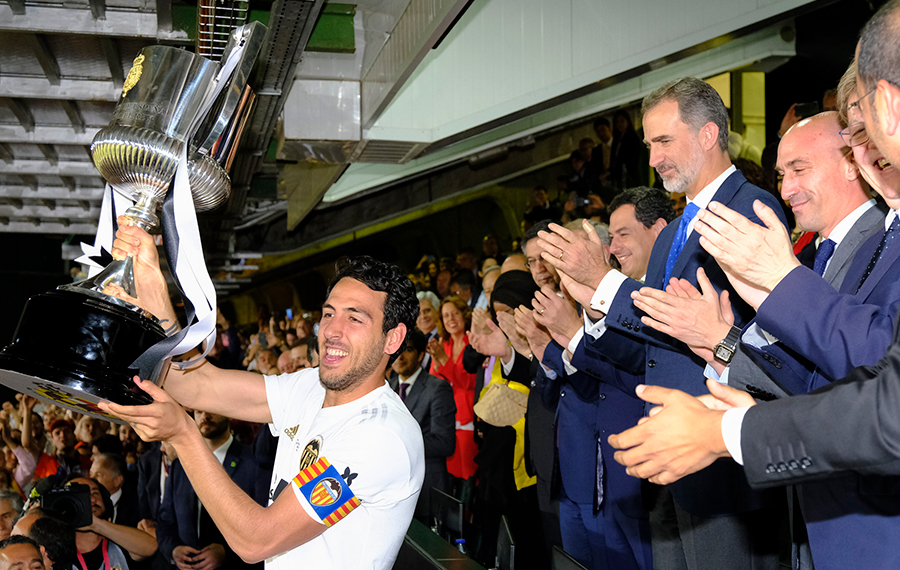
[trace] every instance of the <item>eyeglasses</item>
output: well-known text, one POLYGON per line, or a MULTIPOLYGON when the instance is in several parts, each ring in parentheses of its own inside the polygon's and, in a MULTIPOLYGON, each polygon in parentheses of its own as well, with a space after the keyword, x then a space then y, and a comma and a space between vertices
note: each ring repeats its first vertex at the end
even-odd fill
POLYGON ((838 132, 847 145, 852 147, 862 145, 869 141, 869 136, 865 128, 865 124, 862 122, 854 122, 848 126, 848 127, 838 132))

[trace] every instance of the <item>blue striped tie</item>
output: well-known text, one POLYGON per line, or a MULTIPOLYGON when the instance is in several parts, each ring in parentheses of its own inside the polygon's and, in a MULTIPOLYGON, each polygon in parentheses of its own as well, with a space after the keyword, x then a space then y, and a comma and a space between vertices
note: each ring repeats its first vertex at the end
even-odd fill
POLYGON ((666 264, 665 273, 665 277, 663 283, 663 288, 665 288, 669 281, 675 264, 686 242, 689 225, 699 211, 701 209, 693 203, 689 203, 684 210, 674 239, 669 254, 666 264))
POLYGON ((883 253, 896 237, 897 231, 900 227, 900 218, 895 216, 874 253, 860 281, 857 291, 861 288, 874 269, 877 262, 883 253))

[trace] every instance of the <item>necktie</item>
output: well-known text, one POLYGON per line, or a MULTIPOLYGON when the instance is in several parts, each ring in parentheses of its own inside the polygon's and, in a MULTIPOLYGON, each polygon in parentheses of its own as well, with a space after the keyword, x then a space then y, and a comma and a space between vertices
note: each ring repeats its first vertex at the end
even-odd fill
POLYGON ((670 250, 666 264, 664 281, 663 282, 663 289, 667 285, 671 276, 675 263, 685 244, 687 237, 689 225, 699 211, 699 207, 693 203, 689 203, 684 210, 682 217, 670 250))
POLYGON ((834 251, 836 246, 835 242, 829 239, 825 239, 820 244, 816 251, 814 263, 814 270, 819 276, 823 276, 828 262, 834 251))
POLYGON ((400 394, 401 400, 405 403, 409 386, 409 384, 404 382, 401 382, 400 387, 400 394))
POLYGON ((860 281, 857 291, 861 288, 873 270, 877 262, 883 253, 896 237, 897 231, 900 227, 900 217, 895 216, 889 227, 882 238, 871 259, 860 281))

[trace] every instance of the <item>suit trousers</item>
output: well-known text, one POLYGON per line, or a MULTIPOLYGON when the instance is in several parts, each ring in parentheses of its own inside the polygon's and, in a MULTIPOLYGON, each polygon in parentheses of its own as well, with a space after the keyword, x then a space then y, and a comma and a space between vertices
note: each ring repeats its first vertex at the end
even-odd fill
POLYGON ((658 488, 658 494, 650 516, 654 570, 779 570, 779 535, 785 513, 775 509, 762 509, 735 515, 710 518, 700 517, 688 513, 676 503, 667 488, 658 488))
POLYGON ((593 504, 583 504, 572 502, 565 494, 562 489, 559 497, 560 527, 564 550, 589 570, 607 570, 609 567, 607 563, 606 542, 604 535, 604 518, 602 512, 593 514, 593 504))

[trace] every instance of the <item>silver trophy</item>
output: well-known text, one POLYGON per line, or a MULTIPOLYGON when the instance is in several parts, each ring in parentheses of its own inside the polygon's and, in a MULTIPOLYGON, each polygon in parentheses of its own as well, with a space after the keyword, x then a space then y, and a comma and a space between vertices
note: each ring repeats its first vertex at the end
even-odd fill
MULTIPOLYGON (((110 125, 97 133, 90 148, 95 166, 113 189, 136 202, 123 213, 132 223, 154 233, 160 228, 160 210, 187 144, 188 179, 196 212, 209 210, 223 204, 230 195, 229 168, 253 99, 247 81, 265 36, 265 26, 255 22, 233 30, 220 65, 183 49, 157 45, 146 47, 139 53, 126 79, 110 125), (216 81, 223 65, 227 69, 234 65, 233 73, 216 81)), ((134 386, 132 363, 149 348, 166 337, 156 317, 132 303, 104 292, 119 288, 129 297, 136 298, 131 257, 113 262, 94 277, 33 297, 26 304, 12 343, 0 351, 0 382, 17 390, 95 416, 110 419, 95 404, 103 399, 125 404, 149 403, 150 398, 134 386), (51 351, 46 351, 46 322, 55 323, 55 337, 63 341, 51 351)), ((147 379, 162 385, 169 361, 162 360, 147 379)))

